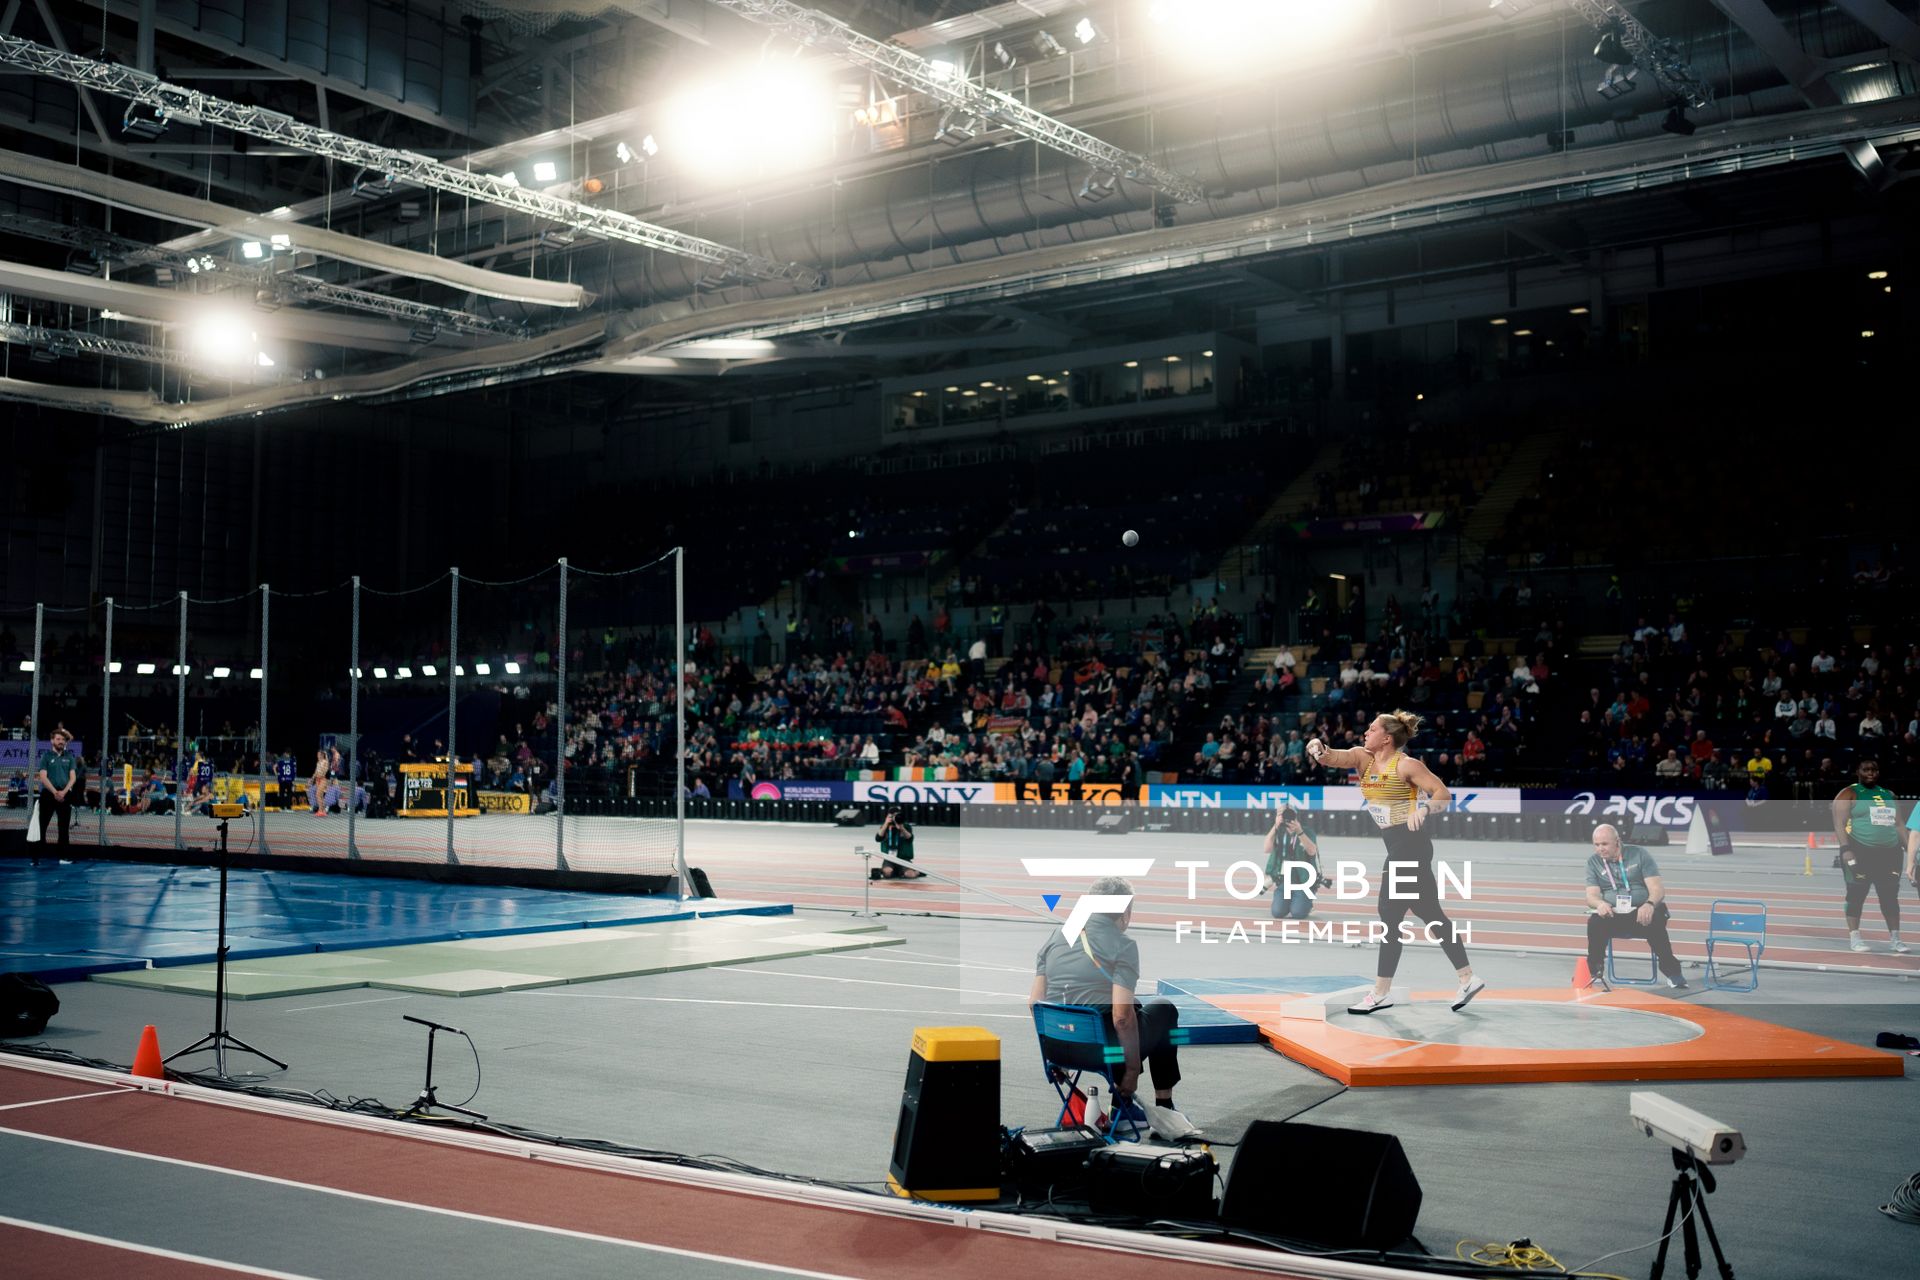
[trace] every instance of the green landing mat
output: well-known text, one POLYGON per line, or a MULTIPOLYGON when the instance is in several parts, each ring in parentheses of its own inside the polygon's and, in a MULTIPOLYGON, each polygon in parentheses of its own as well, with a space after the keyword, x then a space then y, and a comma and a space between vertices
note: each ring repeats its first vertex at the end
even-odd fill
MULTIPOLYGON (((653 924, 638 929, 614 927, 495 937, 339 952, 312 953, 229 963, 226 978, 229 998, 243 1000, 339 991, 365 987, 411 993, 466 996, 896 945, 904 941, 871 924, 833 926, 794 918, 738 916, 653 924)), ((92 975, 92 982, 212 996, 216 972, 211 964, 92 975)))

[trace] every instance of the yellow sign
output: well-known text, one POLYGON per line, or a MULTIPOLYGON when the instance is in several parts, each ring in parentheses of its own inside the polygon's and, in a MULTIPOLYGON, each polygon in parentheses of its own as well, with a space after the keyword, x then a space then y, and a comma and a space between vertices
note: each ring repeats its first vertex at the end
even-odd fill
POLYGON ((474 794, 480 811, 521 814, 529 814, 533 812, 532 797, 527 793, 511 792, 480 791, 474 794))
MULTIPOLYGON (((994 803, 1039 805, 1043 804, 1066 805, 1075 802, 1075 784, 1057 781, 1052 783, 1034 783, 1022 784, 1001 782, 994 784, 994 803)), ((1138 797, 1138 788, 1126 788, 1110 783, 1083 783, 1078 786, 1077 803, 1096 806, 1118 806, 1138 797)))

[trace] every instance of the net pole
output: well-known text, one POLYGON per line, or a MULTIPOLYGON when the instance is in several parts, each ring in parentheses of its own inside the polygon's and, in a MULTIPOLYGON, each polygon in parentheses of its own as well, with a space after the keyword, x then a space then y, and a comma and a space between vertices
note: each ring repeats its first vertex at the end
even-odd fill
POLYGON ((99 809, 97 821, 97 844, 103 846, 107 843, 106 830, 110 806, 108 795, 108 747, 110 730, 111 678, 113 667, 113 624, 114 602, 112 597, 105 597, 103 677, 102 682, 102 733, 97 753, 99 776, 99 809))
POLYGON ((174 814, 174 848, 178 850, 184 848, 183 833, 184 808, 187 792, 187 780, 184 772, 190 767, 184 759, 187 663, 188 597, 186 590, 179 591, 179 634, 176 673, 177 694, 175 791, 174 814))
POLYGON ((455 848, 454 818, 458 755, 456 733, 459 600, 460 575, 457 566, 450 569, 451 581, 448 665, 448 724, 446 748, 445 800, 446 804, 446 859, 449 864, 458 864, 455 848))
MULTIPOLYGON (((38 758, 35 753, 38 741, 44 737, 50 741, 40 721, 39 713, 44 631, 44 604, 37 602, 35 608, 32 672, 27 749, 29 757, 33 760, 33 777, 36 783, 35 792, 37 796, 42 789, 37 784, 39 769, 38 758)), ((29 822, 38 818, 35 806, 29 805, 29 822)))
POLYGON ((350 691, 348 773, 345 798, 347 809, 347 843, 349 860, 358 859, 355 824, 356 818, 358 724, 360 669, 359 641, 360 637, 360 576, 352 577, 350 639, 350 691))
POLYGON ((565 853, 564 831, 566 764, 565 746, 567 723, 567 666, 569 649, 568 632, 568 559, 562 556, 558 561, 559 573, 557 632, 558 636, 557 687, 557 731, 554 770, 556 836, 556 869, 563 872, 568 869, 565 853))
POLYGON ((675 797, 676 837, 675 870, 677 881, 676 897, 683 902, 689 897, 690 885, 685 852, 686 761, 685 706, 688 689, 687 645, 685 629, 684 568, 684 546, 675 548, 675 637, 677 652, 673 668, 679 683, 675 699, 676 742, 675 797))
POLYGON ((270 585, 261 583, 261 608, 260 693, 257 756, 260 802, 256 813, 256 839, 263 855, 270 852, 267 836, 267 782, 270 770, 268 749, 270 606, 270 585))

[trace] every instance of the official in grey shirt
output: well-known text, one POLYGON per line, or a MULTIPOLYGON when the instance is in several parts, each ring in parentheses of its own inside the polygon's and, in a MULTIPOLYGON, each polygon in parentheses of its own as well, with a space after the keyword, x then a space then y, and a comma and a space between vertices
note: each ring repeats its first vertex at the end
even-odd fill
POLYGON ((1645 937, 1669 988, 1688 987, 1668 935, 1669 911, 1665 904, 1665 891, 1658 864, 1643 846, 1622 845, 1618 830, 1609 823, 1596 827, 1592 837, 1594 852, 1586 863, 1586 885, 1588 962, 1593 985, 1605 987, 1604 966, 1608 943, 1616 937, 1645 937))
MULTIPOLYGON (((1156 1106, 1174 1111, 1172 1093, 1181 1076, 1172 1033, 1178 1024, 1178 1009, 1163 996, 1140 1001, 1135 994, 1140 978, 1139 945, 1125 934, 1132 920, 1132 906, 1123 915, 1092 915, 1078 938, 1069 943, 1062 928, 1054 931, 1038 952, 1029 1005, 1041 1002, 1088 1006, 1099 1010, 1126 1056, 1113 1081, 1116 1095, 1135 1095, 1144 1058, 1150 1071, 1156 1106)), ((1123 878, 1109 877, 1097 881, 1088 892, 1094 895, 1133 897, 1133 886, 1123 878)))

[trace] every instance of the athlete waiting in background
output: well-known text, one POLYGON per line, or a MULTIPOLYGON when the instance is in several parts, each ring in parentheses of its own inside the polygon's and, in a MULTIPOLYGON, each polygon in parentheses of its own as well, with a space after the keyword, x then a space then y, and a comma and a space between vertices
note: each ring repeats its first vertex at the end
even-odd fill
POLYGON ((1897 796, 1879 785, 1880 764, 1876 758, 1865 756, 1857 763, 1857 782, 1841 790, 1832 801, 1832 823, 1840 844, 1839 860, 1846 892, 1845 914, 1851 951, 1864 953, 1871 948, 1862 938, 1861 923, 1865 900, 1870 888, 1876 893, 1895 953, 1911 950, 1900 938, 1900 914, 1898 900, 1901 859, 1897 796))
POLYGON ((1389 994, 1404 945, 1399 931, 1409 911, 1427 922, 1429 932, 1455 967, 1460 984, 1450 1007, 1459 1012, 1486 986, 1475 977, 1465 949, 1454 935, 1454 926, 1440 906, 1432 864, 1433 840, 1422 828, 1429 813, 1443 811, 1452 803, 1450 791, 1424 764, 1405 753, 1405 746, 1420 729, 1422 718, 1404 710, 1381 715, 1370 724, 1359 748, 1331 749, 1318 737, 1307 743, 1307 755, 1317 765, 1358 770, 1365 806, 1379 830, 1387 851, 1377 911, 1388 932, 1381 949, 1374 990, 1348 1011, 1367 1015, 1392 1005, 1389 994), (1402 881, 1410 872, 1416 889, 1412 898, 1394 892, 1395 870, 1402 881))

